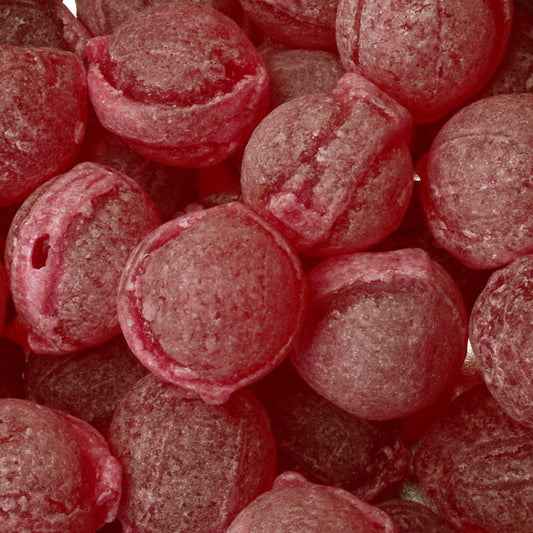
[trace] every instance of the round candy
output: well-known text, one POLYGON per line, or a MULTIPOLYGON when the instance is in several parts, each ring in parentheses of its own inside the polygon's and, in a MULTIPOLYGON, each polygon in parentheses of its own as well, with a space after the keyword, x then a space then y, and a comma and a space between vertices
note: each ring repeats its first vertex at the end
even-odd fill
POLYGON ((467 266, 476 269, 498 268, 518 257, 533 251, 533 174, 531 170, 533 163, 533 93, 492 96, 475 102, 464 108, 447 121, 434 140, 429 151, 417 166, 421 179, 421 200, 428 227, 439 244, 467 266))
POLYGON ((157 209, 149 197, 136 182, 115 170, 92 163, 82 163, 65 173, 50 180, 33 193, 19 209, 10 228, 6 243, 6 268, 14 304, 18 314, 30 330, 28 339, 31 349, 38 353, 61 354, 69 353, 100 344, 120 333, 116 304, 118 282, 129 254, 141 239, 160 224, 157 209))
POLYGON ((513 9, 513 0, 473 0, 466 2, 455 0, 419 0, 408 2, 399 2, 395 0, 340 0, 336 20, 336 38, 341 59, 346 70, 359 72, 372 81, 412 112, 415 122, 424 123, 435 121, 476 93, 489 79, 501 61, 510 32, 513 9))
POLYGON ((107 522, 111 522, 116 517, 121 493, 121 468, 117 460, 111 455, 107 444, 101 435, 87 423, 58 411, 37 404, 29 400, 1 399, 0 404, 0 455, 2 459, 0 466, 0 520, 2 533, 33 532, 94 533, 107 522))
POLYGON ((461 368, 467 349, 467 317, 460 291, 449 275, 421 249, 406 249, 397 251, 356 253, 325 259, 308 273, 309 293, 309 308, 303 330, 290 357, 297 371, 312 388, 336 405, 359 417, 371 420, 383 420, 399 418, 436 402, 440 394, 449 387, 461 368))
POLYGON ((335 255, 371 247, 397 228, 407 208, 412 190, 413 167, 408 145, 411 129, 411 119, 408 112, 370 82, 355 74, 346 74, 340 80, 336 89, 329 93, 303 96, 276 108, 259 124, 246 146, 242 164, 241 187, 244 202, 279 230, 298 252, 321 256, 335 255))
POLYGON ((118 514, 125 533, 147 533, 162 532, 183 533, 224 531, 236 514, 258 495, 270 487, 275 474, 275 446, 268 417, 257 399, 247 390, 238 391, 223 405, 208 405, 195 394, 165 382, 150 374, 133 386, 117 408, 109 432, 110 447, 124 469, 124 491, 118 514))
POLYGON ((504 411, 514 419, 523 424, 533 427, 533 337, 532 329, 533 319, 533 255, 528 255, 517 259, 507 266, 494 272, 476 301, 470 319, 470 341, 487 386, 504 411))
POLYGON ((87 47, 90 64, 87 77, 90 99, 103 126, 120 136, 136 150, 146 157, 170 165, 189 167, 206 167, 222 161, 243 145, 268 108, 268 74, 262 58, 237 24, 214 8, 189 2, 173 2, 144 10, 126 21, 112 35, 92 38, 87 47))
POLYGON ((227 533, 251 533, 259 532, 280 533, 321 533, 325 531, 336 531, 346 533, 396 533, 397 530, 391 518, 377 508, 358 499, 343 489, 311 483, 298 473, 288 471, 276 478, 273 488, 258 497, 239 513, 227 530, 227 533))
POLYGON ((167 222, 144 239, 129 259, 120 282, 118 301, 119 320, 124 334, 133 352, 150 370, 163 379, 198 392, 206 401, 220 403, 225 402, 233 391, 258 379, 267 373, 283 359, 294 343, 303 323, 306 300, 305 278, 299 260, 287 243, 261 219, 239 202, 226 204, 191 213, 167 222))

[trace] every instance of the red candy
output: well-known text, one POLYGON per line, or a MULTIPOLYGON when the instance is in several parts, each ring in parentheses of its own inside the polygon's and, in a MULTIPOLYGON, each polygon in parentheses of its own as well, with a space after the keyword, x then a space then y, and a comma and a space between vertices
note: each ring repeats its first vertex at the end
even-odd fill
POLYGON ((116 308, 117 284, 129 254, 142 237, 159 225, 159 217, 155 205, 137 183, 120 173, 93 163, 83 163, 45 183, 26 200, 15 216, 6 243, 6 265, 12 296, 17 312, 30 330, 29 341, 31 348, 38 353, 64 354, 73 352, 105 342, 120 332, 116 308))
POLYGON ((305 279, 298 259, 282 238, 242 204, 236 202, 188 214, 166 223, 146 237, 129 259, 120 283, 118 305, 119 318, 124 335, 135 355, 154 373, 164 379, 197 392, 208 402, 221 403, 227 400, 233 391, 258 379, 267 373, 285 357, 296 339, 303 321, 306 299, 305 279))
POLYGON ((87 79, 91 101, 102 124, 123 139, 144 156, 166 164, 180 166, 203 167, 218 163, 237 151, 266 112, 268 105, 268 75, 263 61, 243 31, 229 18, 212 8, 187 2, 175 2, 146 10, 129 19, 110 36, 92 38, 88 45, 89 67, 87 79))
POLYGON ((359 417, 374 420, 387 420, 401 417, 434 403, 456 377, 466 354, 467 317, 460 291, 446 272, 421 249, 405 249, 391 252, 373 252, 349 254, 324 260, 309 272, 309 308, 304 326, 291 357, 297 371, 310 386, 333 403, 359 417))
POLYGON ((356 74, 347 74, 341 78, 336 89, 332 93, 303 96, 273 110, 254 131, 245 149, 242 166, 241 185, 244 202, 278 229, 299 252, 312 255, 327 256, 368 248, 381 240, 397 228, 408 205, 412 189, 413 167, 407 145, 410 136, 411 120, 408 112, 371 83, 356 74))
POLYGON ((216 406, 206 404, 195 394, 159 380, 150 374, 136 384, 118 406, 109 431, 109 438, 112 451, 120 461, 124 470, 124 491, 118 515, 126 533, 149 533, 158 532, 187 533, 208 531, 223 532, 237 513, 255 497, 270 487, 275 472, 275 447, 268 418, 262 407, 249 391, 237 391, 224 405, 216 406))

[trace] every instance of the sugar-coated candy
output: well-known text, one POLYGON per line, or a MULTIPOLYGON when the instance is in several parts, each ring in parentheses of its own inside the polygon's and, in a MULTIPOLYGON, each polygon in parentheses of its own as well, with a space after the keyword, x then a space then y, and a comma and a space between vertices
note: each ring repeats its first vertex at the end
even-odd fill
POLYGON ((102 526, 116 517, 121 493, 121 466, 111 454, 108 445, 102 436, 88 424, 76 418, 28 400, 6 398, 0 401, 0 508, 0 528, 3 533, 94 533, 102 526))
POLYGON ((424 505, 416 501, 403 499, 392 499, 375 504, 378 508, 385 512, 391 517, 398 528, 398 533, 455 533, 455 530, 439 515, 424 505))
POLYGON ((291 359, 297 371, 310 386, 333 403, 359 417, 372 420, 383 420, 399 418, 431 404, 449 387, 457 375, 465 357, 467 344, 467 317, 460 291, 447 272, 421 249, 405 249, 389 252, 363 252, 343 255, 325 259, 308 273, 309 300, 307 317, 301 334, 291 354, 291 359))
POLYGON ((227 529, 227 533, 321 533, 325 531, 349 533, 397 533, 397 529, 390 517, 375 507, 357 498, 343 489, 311 483, 303 476, 295 472, 288 471, 277 477, 271 490, 260 495, 240 512, 227 529))
POLYGON ((350 492, 362 500, 369 501, 375 498, 394 483, 403 480, 411 460, 412 452, 403 442, 398 421, 377 422, 360 419, 341 409, 313 391, 299 376, 287 358, 282 364, 258 382, 252 385, 252 389, 269 414, 278 452, 278 473, 289 470, 301 473, 310 481, 340 487, 350 492))
POLYGON ((424 439, 414 458, 414 469, 420 483, 437 506, 442 516, 458 529, 463 527, 468 531, 484 531, 488 533, 531 533, 533 529, 533 481, 531 475, 533 471, 533 430, 511 419, 499 406, 483 384, 462 394, 451 405, 448 413, 436 422, 424 439))
POLYGON ((22 201, 42 183, 56 174, 65 170, 75 157, 83 139, 87 118, 87 89, 85 68, 81 60, 72 52, 43 47, 0 46, 0 207, 22 201))
POLYGON ((307 95, 287 102, 270 112, 254 131, 245 148, 241 172, 241 188, 244 202, 280 231, 299 253, 326 256, 368 248, 380 241, 398 227, 407 208, 412 190, 413 166, 408 147, 411 129, 411 118, 408 112, 370 82, 355 73, 343 75, 334 91, 326 94, 307 95))
POLYGON ((498 268, 520 256, 533 251, 533 218, 531 214, 533 207, 533 175, 531 171, 533 163, 533 93, 496 95, 474 102, 453 115, 439 132, 431 145, 430 149, 417 166, 421 179, 421 199, 428 227, 439 244, 467 266, 475 269, 498 268))
POLYGON ((21 346, 11 339, 6 337, 0 337, 0 398, 25 398, 24 376, 26 364, 26 354, 21 346))
POLYGON ((222 161, 243 145, 268 108, 268 74, 263 60, 246 35, 235 22, 214 8, 189 2, 173 2, 144 10, 124 23, 111 35, 95 37, 89 41, 87 49, 90 62, 87 77, 90 99, 103 126, 121 137, 142 155, 165 164, 188 167, 206 167, 222 161))
POLYGON ((338 50, 346 70, 359 72, 382 88, 412 112, 415 122, 424 123, 435 121, 476 93, 490 78, 502 59, 511 28, 513 5, 512 0, 472 0, 466 3, 453 0, 419 0, 408 2, 393 0, 339 0, 336 22, 336 35, 338 50))
POLYGON ((319 93, 327 93, 335 89, 339 80, 345 72, 336 53, 324 50, 302 49, 292 49, 270 50, 264 52, 260 51, 267 65, 270 82, 270 107, 274 108, 291 99, 308 94, 319 93))
POLYGON ((123 495, 118 514, 125 533, 149 533, 160 532, 185 533, 200 532, 223 533, 235 515, 260 493, 270 488, 275 474, 275 445, 268 417, 258 400, 246 389, 234 393, 226 403, 217 406, 206 404, 194 393, 165 382, 150 374, 133 386, 117 408, 109 432, 110 448, 122 465, 124 474, 123 495))
POLYGON ((26 397, 43 405, 64 411, 91 424, 103 435, 107 435, 108 430, 115 408, 131 386, 149 372, 134 356, 122 336, 119 335, 104 344, 61 357, 53 355, 29 353, 25 371, 25 385, 26 397))
POLYGON ((298 336, 304 317, 307 296, 305 278, 299 259, 283 238, 249 209, 237 201, 181 216, 164 224, 144 238, 129 259, 121 278, 118 299, 118 314, 123 333, 132 350, 145 366, 161 378, 197 392, 207 401, 217 403, 225 402, 233 391, 258 379, 274 368, 287 354, 298 336))
POLYGON ((120 332, 116 306, 116 296, 119 279, 129 254, 141 239, 161 223, 154 203, 136 182, 117 171, 92 163, 82 163, 65 173, 51 179, 39 187, 23 204, 16 214, 9 231, 6 243, 5 264, 14 304, 18 314, 30 330, 28 339, 31 349, 38 353, 65 354, 100 344, 112 338, 120 332))
POLYGON ((533 427, 533 338, 532 334, 533 314, 533 255, 525 255, 493 273, 484 289, 476 301, 470 319, 470 341, 488 388, 503 410, 514 419, 523 424, 533 427))

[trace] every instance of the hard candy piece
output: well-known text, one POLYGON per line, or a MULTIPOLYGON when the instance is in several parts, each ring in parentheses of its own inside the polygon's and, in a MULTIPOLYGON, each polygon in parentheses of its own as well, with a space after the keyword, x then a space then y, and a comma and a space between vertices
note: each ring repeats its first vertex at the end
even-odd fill
POLYGON ((23 200, 42 183, 67 168, 74 159, 83 139, 87 118, 87 90, 85 69, 80 59, 71 52, 49 48, 0 46, 0 206, 14 204, 23 200))
POLYGON ((370 248, 398 227, 407 208, 412 190, 413 168, 407 144, 410 136, 411 120, 408 112, 370 82, 355 74, 347 74, 340 79, 336 89, 327 94, 307 95, 290 101, 272 111, 255 130, 246 146, 242 164, 241 185, 244 202, 279 230, 299 253, 326 256, 370 248))
POLYGON ((454 0, 417 0, 413 2, 401 2, 397 0, 340 0, 336 20, 336 34, 338 50, 346 70, 359 72, 379 86, 412 112, 415 122, 424 123, 435 121, 476 93, 490 78, 502 59, 511 28, 513 5, 512 0, 498 0, 493 2, 474 0, 467 3, 454 0))
POLYGON ((32 350, 38 353, 63 354, 75 352, 107 341, 120 332, 116 308, 116 297, 119 278, 129 255, 140 239, 159 225, 159 216, 153 202, 137 183, 117 171, 92 163, 83 163, 45 183, 26 200, 15 216, 6 241, 6 268, 14 304, 18 314, 30 330, 28 339, 32 350))
POLYGON ((87 77, 90 99, 103 126, 118 135, 144 156, 165 164, 187 167, 206 167, 222 161, 243 145, 268 108, 268 74, 262 58, 242 30, 232 20, 213 8, 188 2, 173 2, 145 10, 128 20, 111 35, 92 38, 87 47, 90 64, 87 77))
POLYGON ((506 413, 520 423, 533 427, 533 334, 532 330, 533 314, 533 255, 527 255, 494 272, 476 301, 470 319, 470 342, 489 390, 506 413))
POLYGON ((270 417, 278 451, 278 473, 288 470, 301 472, 309 481, 343 488, 362 500, 370 502, 388 487, 404 478, 411 460, 412 451, 403 444, 399 424, 395 422, 376 422, 360 419, 341 409, 313 391, 298 375, 287 358, 281 365, 264 378, 252 386, 252 390, 265 407, 270 417))
POLYGON ((533 175, 531 171, 533 163, 533 94, 494 95, 473 103, 453 115, 439 132, 426 155, 416 166, 421 178, 421 199, 428 227, 439 244, 467 266, 476 269, 498 268, 518 257, 533 251, 533 220, 531 216, 533 205, 533 175))
POLYGON ((241 0, 241 5, 254 23, 269 37, 289 47, 296 48, 335 49, 335 18, 338 0, 307 0, 303 2, 296 0, 241 0))
POLYGON ((424 505, 416 501, 401 499, 394 499, 375 504, 380 509, 386 513, 391 517, 398 528, 398 533, 454 533, 455 531, 443 518, 424 505))
POLYGON ((277 477, 271 490, 259 496, 240 512, 228 528, 227 533, 318 533, 326 531, 341 531, 347 533, 396 533, 397 530, 391 518, 375 507, 358 499, 343 489, 315 484, 308 481, 302 475, 288 471, 277 477))
POLYGON ((287 354, 297 337, 304 319, 306 296, 305 278, 298 258, 281 236, 274 231, 249 209, 237 201, 188 214, 168 222, 146 237, 128 260, 119 286, 118 311, 122 330, 133 352, 154 373, 164 379, 197 392, 207 401, 217 403, 225 402, 233 391, 259 379, 275 367, 287 354))
POLYGON ((285 102, 306 94, 323 93, 328 93, 335 89, 339 80, 345 72, 336 53, 322 50, 302 49, 270 50, 262 54, 267 66, 270 80, 270 104, 271 110, 285 102))
POLYGON ((512 420, 497 404, 485 387, 482 385, 464 393, 454 401, 445 417, 439 419, 423 441, 414 458, 414 470, 421 484, 437 506, 441 514, 455 527, 477 532, 480 528, 488 533, 513 533, 519 530, 524 533, 533 532, 533 482, 530 475, 533 470, 533 430, 512 420))
POLYGON ((30 353, 25 372, 25 387, 27 397, 39 403, 65 412, 84 420, 94 426, 102 435, 106 436, 116 406, 131 387, 148 372, 133 355, 122 336, 119 335, 102 345, 75 353, 69 356, 59 357, 55 355, 36 354, 30 353))
POLYGON ((2 399, 0 403, 0 453, 2 460, 0 467, 0 491, 1 529, 6 533, 38 532, 93 533, 116 517, 121 493, 121 468, 117 460, 111 455, 107 444, 101 435, 87 423, 58 411, 37 404, 28 400, 2 399))
POLYGON ((135 385, 118 406, 110 428, 109 437, 111 448, 124 469, 124 492, 118 515, 125 533, 147 533, 160 532, 187 533, 205 531, 222 533, 237 513, 260 493, 270 488, 275 473, 275 445, 267 415, 261 405, 248 390, 237 391, 224 405, 215 406, 206 404, 195 394, 160 380, 155 375, 148 375, 135 385))
POLYGON ((440 394, 448 388, 458 373, 466 354, 467 338, 467 317, 460 291, 448 274, 421 249, 406 249, 397 251, 356 253, 325 259, 308 273, 309 301, 307 317, 301 334, 290 357, 297 371, 310 386, 333 403, 359 417, 371 420, 388 420, 401 417, 436 402, 440 394))

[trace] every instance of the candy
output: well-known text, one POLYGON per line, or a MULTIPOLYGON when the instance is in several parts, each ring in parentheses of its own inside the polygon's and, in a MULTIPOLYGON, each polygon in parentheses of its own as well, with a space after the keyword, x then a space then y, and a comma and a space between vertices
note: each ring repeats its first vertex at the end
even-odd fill
POLYGON ((148 375, 135 385, 117 407, 109 432, 111 449, 122 465, 124 472, 124 491, 118 515, 126 533, 180 532, 187 533, 204 531, 223 532, 237 513, 259 494, 269 488, 274 478, 275 464, 275 445, 266 413, 254 396, 246 390, 236 392, 224 405, 216 406, 206 404, 197 395, 148 375))
POLYGON ((533 341, 532 333, 533 313, 533 255, 528 255, 517 259, 507 266, 493 273, 484 289, 476 301, 470 320, 470 340, 488 388, 503 410, 514 419, 523 424, 533 427, 533 341))
POLYGON ((396 533, 397 529, 391 519, 380 510, 358 499, 342 489, 314 484, 295 472, 286 472, 276 478, 272 489, 258 497, 242 511, 238 515, 227 530, 227 533, 246 533, 259 532, 280 533, 284 532, 299 533, 320 533, 324 531, 341 531, 347 533, 396 533))
POLYGON ((467 266, 476 269, 497 268, 533 250, 533 221, 531 214, 533 203, 532 173, 533 157, 533 94, 496 95, 474 102, 454 115, 439 132, 428 153, 417 166, 421 179, 421 199, 428 227, 438 243, 467 266))
POLYGON ((280 231, 298 252, 312 255, 327 256, 368 248, 381 240, 397 228, 408 205, 412 188, 413 167, 407 145, 410 135, 411 120, 407 111, 365 79, 355 74, 345 74, 331 93, 303 96, 274 109, 256 128, 246 146, 241 171, 241 188, 244 202, 280 231))
POLYGON ((309 303, 305 325, 290 357, 295 368, 310 386, 333 403, 358 417, 373 420, 387 420, 401 417, 434 403, 456 378, 466 354, 467 332, 467 317, 460 291, 448 274, 421 249, 406 249, 397 251, 356 253, 325 259, 308 273, 309 303))
POLYGON ((95 37, 89 41, 87 48, 90 64, 87 77, 90 99, 103 126, 120 136, 142 155, 165 164, 180 166, 205 167, 219 162, 236 152, 268 109, 268 76, 263 60, 241 29, 229 18, 212 8, 187 2, 174 2, 145 10, 129 19, 110 36, 95 37))
POLYGON ((500 408, 485 387, 482 385, 464 393, 453 402, 447 415, 439 420, 425 437, 414 459, 414 470, 423 487, 434 501, 442 515, 456 528, 476 526, 487 533, 514 533, 518 529, 524 533, 533 532, 533 482, 530 475, 533 470, 533 430, 514 421, 500 408))
POLYGON ((87 93, 85 69, 80 59, 71 52, 47 48, 8 46, 0 46, 0 145, 0 206, 12 204, 22 201, 41 184, 66 168, 73 160, 83 140, 87 117, 87 93))
POLYGON ((237 202, 187 214, 166 223, 145 238, 130 257, 120 283, 118 298, 118 312, 122 330, 133 352, 149 369, 161 378, 199 393, 206 402, 223 403, 233 391, 259 379, 277 365, 287 354, 297 337, 303 322, 306 300, 305 278, 298 258, 283 239, 251 211, 237 202))
POLYGON ((159 225, 159 217, 155 205, 137 183, 120 173, 93 163, 83 163, 45 183, 27 199, 17 213, 10 229, 6 243, 6 266, 12 297, 18 314, 30 329, 29 342, 32 349, 39 353, 66 354, 103 343, 118 334, 120 330, 115 303, 119 278, 130 253, 142 237, 159 225))
POLYGON ((374 82, 412 112, 415 122, 426 123, 435 121, 479 91, 492 75, 502 59, 511 28, 513 5, 512 0, 458 2, 453 0, 401 2, 394 0, 339 0, 336 22, 336 37, 339 54, 346 70, 358 72, 374 82))
POLYGON ((121 468, 118 462, 110 453, 107 444, 101 435, 88 424, 78 419, 27 400, 1 399, 0 404, 0 432, 2 436, 0 443, 0 494, 1 528, 4 533, 40 532, 93 533, 116 517, 121 491, 121 468))

